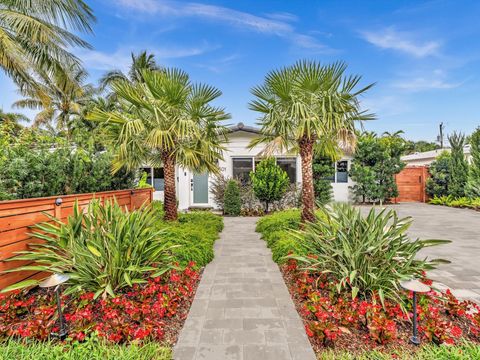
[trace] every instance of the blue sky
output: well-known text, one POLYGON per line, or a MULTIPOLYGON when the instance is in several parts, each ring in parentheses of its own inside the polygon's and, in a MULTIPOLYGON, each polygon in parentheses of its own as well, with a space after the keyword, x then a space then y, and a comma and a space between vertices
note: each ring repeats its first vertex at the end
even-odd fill
MULTIPOLYGON (((192 79, 218 86, 224 94, 218 103, 226 108, 233 116, 231 123, 243 122, 247 124, 255 124, 258 115, 248 109, 251 87, 262 82, 264 76, 269 70, 293 63, 299 59, 314 59, 324 62, 343 60, 349 64, 349 72, 362 74, 364 84, 376 82, 376 86, 362 100, 363 106, 376 113, 379 119, 366 125, 367 129, 379 132, 403 129, 409 139, 435 140, 439 122, 445 122, 447 132, 458 130, 469 133, 480 124, 479 104, 480 94, 479 78, 480 74, 480 2, 476 1, 292 1, 204 1, 200 2, 149 0, 96 0, 88 2, 93 8, 98 19, 94 36, 87 36, 87 40, 95 47, 93 51, 78 49, 73 50, 83 60, 93 82, 106 71, 115 68, 126 70, 130 61, 130 53, 145 49, 155 54, 160 65, 181 67, 191 74, 192 79)), ((12 83, 2 74, 0 78, 0 105, 6 111, 18 96, 12 83)))

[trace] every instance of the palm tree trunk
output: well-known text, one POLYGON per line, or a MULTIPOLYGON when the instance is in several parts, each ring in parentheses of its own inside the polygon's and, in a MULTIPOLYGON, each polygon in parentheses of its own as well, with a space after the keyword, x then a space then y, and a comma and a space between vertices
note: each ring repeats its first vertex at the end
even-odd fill
POLYGON ((171 221, 177 220, 177 205, 176 196, 175 173, 175 162, 174 158, 172 154, 168 152, 162 152, 162 158, 164 169, 164 220, 171 221))
POLYGON ((299 146, 301 159, 302 179, 302 211, 301 218, 303 223, 307 221, 312 222, 315 220, 314 207, 315 196, 314 195, 313 172, 312 163, 313 165, 313 147, 315 140, 304 135, 299 142, 299 146))

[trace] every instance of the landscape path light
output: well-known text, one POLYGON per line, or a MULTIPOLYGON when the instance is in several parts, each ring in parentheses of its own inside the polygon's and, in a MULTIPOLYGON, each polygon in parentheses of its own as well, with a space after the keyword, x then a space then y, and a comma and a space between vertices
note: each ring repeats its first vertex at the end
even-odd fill
POLYGON ((69 276, 65 274, 53 274, 41 282, 39 285, 42 288, 50 288, 55 287, 55 293, 56 297, 57 307, 59 322, 59 332, 56 334, 52 334, 63 340, 65 339, 68 333, 67 330, 61 304, 61 290, 60 288, 62 284, 69 280, 69 276))
POLYGON ((420 345, 420 339, 418 335, 418 331, 417 308, 417 293, 428 293, 431 289, 429 286, 423 283, 416 279, 411 279, 410 280, 400 281, 400 285, 404 290, 412 291, 413 295, 413 335, 410 339, 410 342, 415 345, 420 345))

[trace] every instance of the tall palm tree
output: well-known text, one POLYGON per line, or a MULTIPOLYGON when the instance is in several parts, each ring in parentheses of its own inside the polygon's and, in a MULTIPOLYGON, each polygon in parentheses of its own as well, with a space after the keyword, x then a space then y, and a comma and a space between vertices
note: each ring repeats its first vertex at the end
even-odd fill
POLYGON ((283 151, 298 151, 301 157, 302 177, 302 221, 314 221, 314 194, 312 165, 315 148, 321 148, 323 152, 334 152, 338 149, 337 144, 345 148, 353 148, 355 144, 355 122, 373 119, 373 115, 360 110, 358 97, 374 85, 373 84, 357 89, 361 76, 345 76, 347 65, 341 61, 328 65, 323 65, 314 61, 300 61, 291 66, 269 72, 266 76, 263 84, 252 89, 252 94, 256 97, 250 104, 250 109, 260 113, 261 136, 251 142, 251 147, 261 143, 267 143, 267 152, 276 149, 283 151))
POLYGON ((99 81, 101 89, 104 89, 110 85, 114 82, 118 80, 128 80, 132 82, 143 82, 143 77, 142 72, 145 70, 160 70, 160 66, 157 65, 155 59, 155 55, 147 53, 146 51, 141 51, 138 55, 131 53, 132 62, 129 68, 128 74, 124 74, 121 70, 116 70, 110 71, 103 75, 99 81))
POLYGON ((175 168, 177 164, 198 172, 208 171, 218 173, 218 160, 222 159, 223 145, 226 140, 226 128, 220 123, 230 117, 223 109, 210 104, 221 95, 221 91, 213 87, 202 84, 192 84, 187 73, 177 69, 163 69, 162 71, 154 70, 143 70, 141 74, 143 82, 132 82, 128 80, 119 80, 112 83, 112 88, 124 109, 109 111, 96 108, 86 117, 90 120, 104 122, 110 129, 118 149, 113 167, 114 172, 123 167, 135 169, 148 162, 154 165, 163 164, 165 181, 164 195, 165 220, 173 220, 177 219, 177 209, 175 179, 175 168))
POLYGON ((59 65, 78 63, 78 59, 66 50, 72 46, 89 47, 88 43, 69 31, 92 32, 91 24, 96 20, 91 9, 83 0, 0 0, 0 67, 20 86, 34 83, 36 71, 50 72, 55 71, 59 65))
POLYGON ((39 72, 38 82, 33 85, 27 85, 20 91, 26 98, 15 102, 13 106, 19 108, 25 108, 41 111, 35 116, 33 126, 39 126, 45 125, 53 130, 55 124, 57 130, 64 130, 68 128, 73 117, 80 115, 83 106, 87 105, 95 91, 94 87, 90 84, 85 84, 88 74, 84 69, 76 65, 70 65, 65 69, 59 68, 51 74, 43 72, 39 72))

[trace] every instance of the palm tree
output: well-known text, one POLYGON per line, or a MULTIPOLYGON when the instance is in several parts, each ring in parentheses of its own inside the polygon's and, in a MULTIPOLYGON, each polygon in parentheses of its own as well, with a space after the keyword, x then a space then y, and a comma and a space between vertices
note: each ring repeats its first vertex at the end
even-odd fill
POLYGON ((33 85, 27 85, 20 91, 26 98, 15 102, 13 106, 19 108, 26 108, 41 111, 35 116, 33 126, 39 126, 45 125, 53 130, 55 124, 57 130, 63 130, 69 127, 73 117, 80 115, 83 106, 87 105, 95 91, 94 87, 90 84, 85 84, 88 74, 85 70, 76 65, 70 65, 65 69, 59 68, 51 74, 43 72, 39 72, 39 81, 33 85))
POLYGON ((110 85, 114 82, 118 80, 128 80, 132 82, 143 82, 143 77, 142 72, 145 70, 160 70, 160 67, 156 63, 154 54, 149 54, 145 51, 141 51, 138 55, 131 53, 132 62, 130 65, 129 70, 127 75, 119 70, 115 70, 105 73, 99 81, 101 89, 104 89, 110 85))
POLYGON ((103 122, 110 128, 112 137, 116 142, 118 149, 112 171, 117 171, 121 168, 135 169, 148 162, 156 166, 163 163, 165 180, 164 193, 165 220, 173 220, 177 219, 177 210, 175 181, 175 168, 177 164, 198 172, 208 171, 218 173, 218 160, 222 159, 223 145, 226 140, 226 129, 220 122, 231 117, 223 109, 209 104, 221 95, 220 91, 208 85, 191 83, 188 74, 178 69, 163 69, 162 71, 154 70, 143 70, 141 74, 143 82, 132 82, 128 80, 118 80, 112 83, 113 90, 124 109, 109 111, 96 108, 86 117, 90 120, 103 122))
POLYGON ((361 76, 345 76, 346 64, 342 62, 337 62, 330 65, 323 65, 314 61, 300 61, 291 66, 272 71, 266 75, 264 83, 252 89, 252 94, 256 97, 250 104, 250 109, 260 113, 261 136, 251 142, 252 147, 260 143, 267 143, 266 152, 275 149, 299 152, 301 157, 302 177, 302 221, 314 221, 314 193, 312 163, 315 149, 321 148, 323 152, 330 152, 333 156, 338 148, 337 144, 344 148, 353 148, 355 144, 355 122, 373 119, 374 115, 361 111, 358 97, 372 87, 373 84, 357 89, 361 76))
POLYGON ((30 122, 29 118, 25 115, 20 113, 12 113, 4 112, 1 108, 0 111, 0 125, 4 123, 9 123, 20 126, 20 122, 30 122))
POLYGON ((87 43, 69 31, 92 32, 91 25, 95 19, 89 6, 82 0, 0 0, 0 67, 20 86, 34 83, 36 71, 52 72, 62 65, 74 63, 78 64, 78 59, 66 50, 72 46, 89 47, 87 43))

